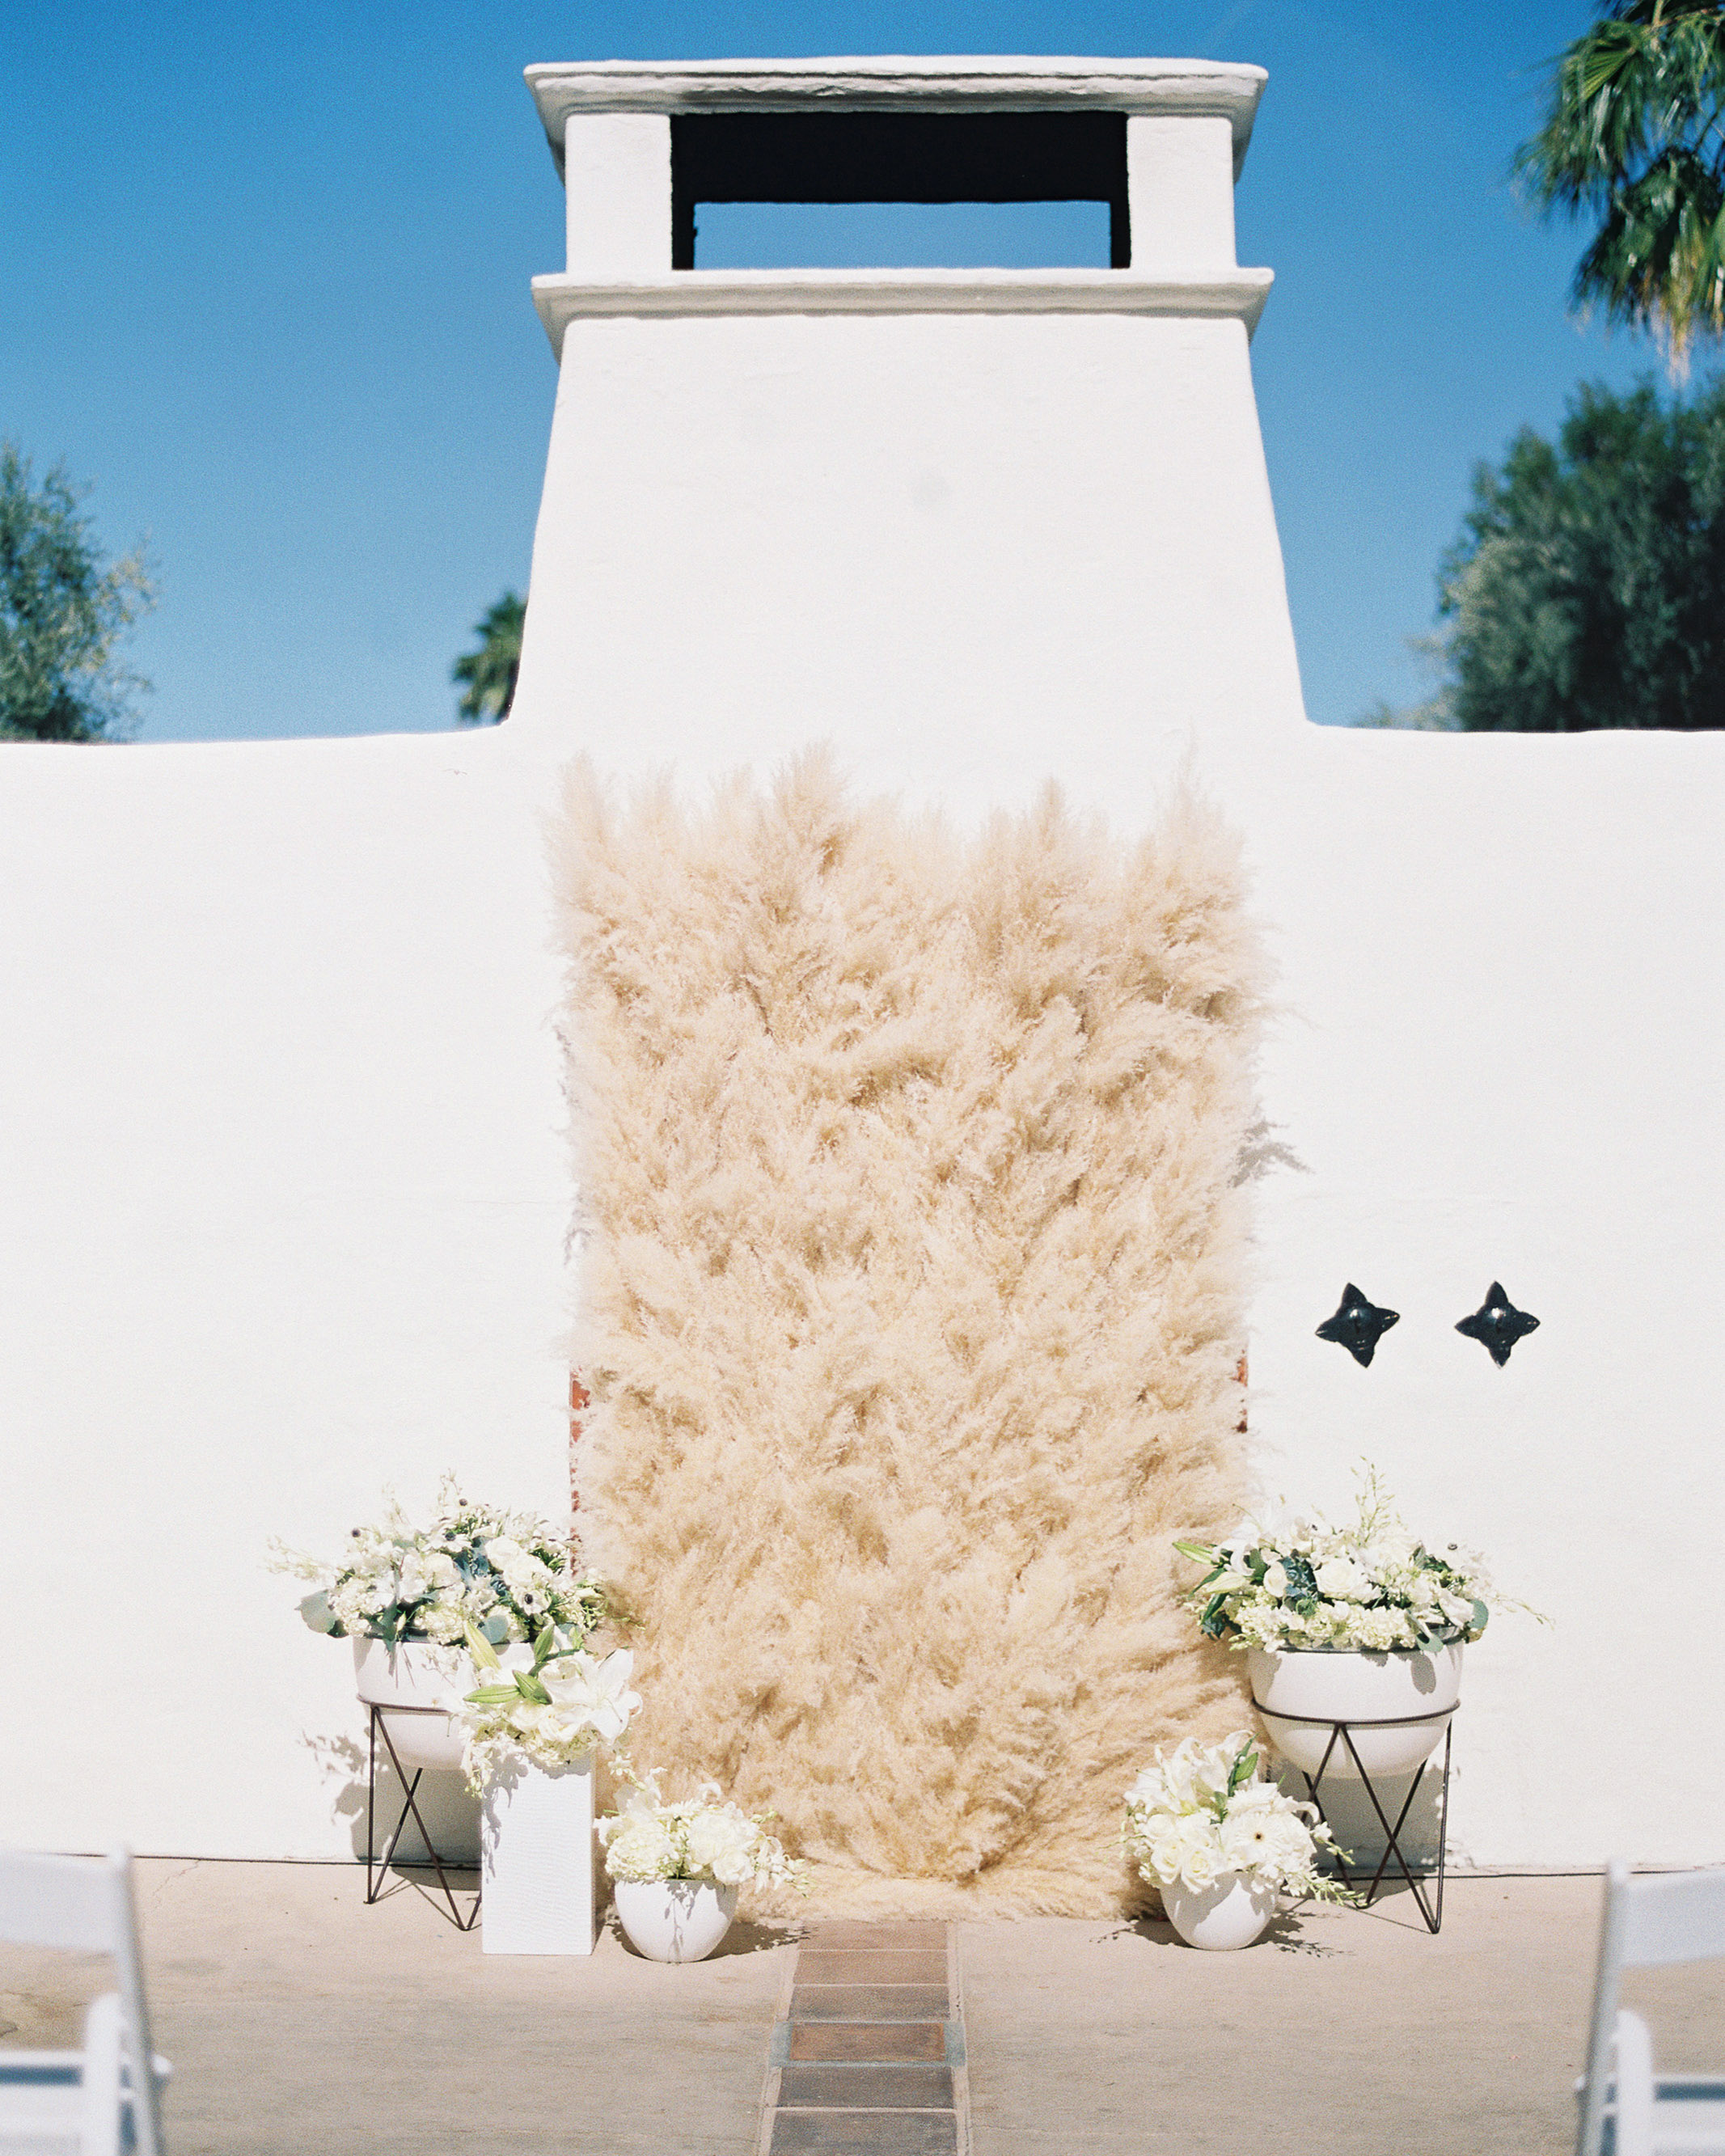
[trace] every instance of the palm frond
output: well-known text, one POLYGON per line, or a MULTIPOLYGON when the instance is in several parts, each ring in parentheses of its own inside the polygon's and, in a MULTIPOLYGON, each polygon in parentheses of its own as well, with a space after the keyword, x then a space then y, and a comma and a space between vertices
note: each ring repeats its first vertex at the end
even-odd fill
POLYGON ((526 603, 512 591, 506 593, 475 627, 474 633, 480 640, 479 649, 458 657, 451 670, 452 680, 468 685, 457 708, 462 723, 475 724, 500 721, 509 715, 516 689, 521 654, 526 603))
POLYGON ((1725 6, 1718 0, 1611 0, 1597 23, 1554 59, 1543 126, 1517 153, 1513 171, 1522 192, 1536 210, 1597 217, 1599 228, 1578 265, 1571 298, 1580 311, 1601 304, 1609 320, 1654 331, 1677 363, 1696 336, 1725 332, 1725 6))

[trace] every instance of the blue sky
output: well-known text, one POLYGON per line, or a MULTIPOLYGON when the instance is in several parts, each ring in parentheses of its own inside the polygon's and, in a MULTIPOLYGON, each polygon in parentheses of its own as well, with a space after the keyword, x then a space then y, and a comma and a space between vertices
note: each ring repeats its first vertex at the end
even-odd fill
MULTIPOLYGON (((525 0, 295 0, 295 5, 6 0, 0 56, 0 434, 93 486, 86 507, 114 552, 148 532, 162 594, 129 655, 152 679, 142 740, 436 729, 454 722, 449 663, 502 588, 525 584, 556 378, 527 280, 562 264, 562 196, 520 71, 534 60, 906 51, 1178 54, 1259 62, 1271 75, 1237 198, 1240 259, 1277 272, 1254 362, 1309 712, 1325 723, 1426 693, 1403 639, 1431 626, 1434 569, 1465 508, 1471 468, 1526 423, 1549 431, 1579 379, 1625 383, 1657 365, 1646 343, 1570 323, 1564 295, 1580 238, 1527 221, 1505 183, 1510 154, 1536 121, 1541 64, 1591 18, 1587 4, 1391 6, 1255 0, 1142 4, 559 6, 525 0)), ((768 259, 786 237, 736 218, 701 259, 768 259)), ((1085 231, 1058 212, 1036 244, 1081 247, 1085 231)))

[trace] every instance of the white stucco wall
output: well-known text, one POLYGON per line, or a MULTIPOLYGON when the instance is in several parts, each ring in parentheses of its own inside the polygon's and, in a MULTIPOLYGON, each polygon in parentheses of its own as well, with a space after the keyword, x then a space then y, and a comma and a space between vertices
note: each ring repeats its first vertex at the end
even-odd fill
POLYGON ((446 1466, 480 1488, 567 1512, 561 1260, 569 1205, 562 1107, 546 1019, 555 995, 531 760, 498 735, 107 750, 8 745, 0 751, 0 846, 8 896, 0 913, 0 1434, 11 1647, 0 1661, 0 1841, 228 1855, 332 1856, 352 1850, 352 1776, 311 1747, 358 1737, 347 1650, 315 1640, 292 1616, 296 1584, 260 1569, 269 1535, 330 1550, 391 1481, 422 1504, 446 1466))
POLYGON ((1725 1471, 1715 1431, 1725 1259, 1718 1206, 1725 738, 1495 738, 1325 732, 1305 723, 1241 321, 1091 312, 736 314, 578 316, 567 329, 516 715, 495 734, 126 751, 1 747, 0 1420, 13 1651, 0 1662, 0 1840, 254 1856, 347 1854, 352 1777, 318 1749, 360 1733, 344 1652, 298 1627, 292 1584, 259 1568, 268 1535, 329 1548, 386 1480, 422 1502, 445 1464, 505 1500, 564 1502, 563 1238, 569 1211, 540 822, 562 762, 578 750, 623 778, 670 766, 685 785, 829 740, 857 778, 975 816, 1029 800, 1049 777, 1131 831, 1184 763, 1240 825, 1281 966, 1283 1015, 1269 1048, 1250 1411, 1266 1493, 1345 1503, 1352 1461, 1374 1458, 1425 1532, 1486 1548, 1503 1583, 1557 1621, 1502 1620, 1469 1661, 1451 1831, 1479 1864, 1717 1860, 1725 1825, 1725 1737, 1702 1716, 1687 1661, 1725 1471), (1312 1336, 1349 1278, 1404 1314, 1368 1372, 1312 1336), (1502 1371, 1451 1328, 1496 1277, 1543 1322, 1502 1371))

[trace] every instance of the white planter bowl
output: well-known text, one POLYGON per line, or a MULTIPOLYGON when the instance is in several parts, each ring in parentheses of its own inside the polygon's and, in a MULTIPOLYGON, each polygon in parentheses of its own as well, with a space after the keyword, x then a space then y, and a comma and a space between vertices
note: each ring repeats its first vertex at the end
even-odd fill
POLYGON ((1272 1886, 1252 1881, 1240 1872, 1224 1872, 1207 1889, 1197 1890, 1178 1883, 1159 1889, 1168 1918, 1180 1938, 1191 1946, 1206 1950, 1234 1950, 1250 1945, 1258 1938, 1276 1912, 1276 1894, 1272 1886))
POLYGON ((615 1881, 612 1892, 619 1922, 629 1939, 644 1957, 665 1963, 693 1962, 706 1958, 721 1943, 735 1916, 737 1887, 689 1880, 665 1881, 615 1881))
POLYGON ((465 1693, 475 1688, 479 1679, 468 1657, 421 1642, 407 1642, 393 1650, 377 1638, 355 1637, 352 1640, 357 1695, 362 1703, 378 1706, 396 1756, 403 1768, 459 1769, 464 1743, 460 1731, 449 1719, 450 1712, 460 1707, 465 1693))
POLYGON ((1357 1781, 1360 1771, 1343 1738, 1331 1746, 1333 1722, 1399 1722, 1401 1727, 1351 1729, 1350 1734, 1361 1765, 1372 1778, 1413 1774, 1442 1740, 1459 1694, 1464 1648, 1459 1642, 1430 1652, 1370 1653, 1249 1650, 1250 1688, 1271 1741, 1281 1757, 1314 1778, 1329 1751, 1327 1774, 1357 1781))

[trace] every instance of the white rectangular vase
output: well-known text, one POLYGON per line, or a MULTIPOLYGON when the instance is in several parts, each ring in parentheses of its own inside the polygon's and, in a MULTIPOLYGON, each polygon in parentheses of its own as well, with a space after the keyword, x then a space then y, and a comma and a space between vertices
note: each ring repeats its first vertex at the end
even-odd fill
POLYGON ((589 1759, 551 1770, 522 1763, 493 1778, 487 1785, 481 1815, 483 1950, 487 1953, 589 1955, 596 1943, 593 1762, 589 1759))

